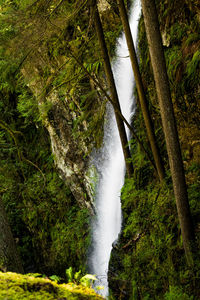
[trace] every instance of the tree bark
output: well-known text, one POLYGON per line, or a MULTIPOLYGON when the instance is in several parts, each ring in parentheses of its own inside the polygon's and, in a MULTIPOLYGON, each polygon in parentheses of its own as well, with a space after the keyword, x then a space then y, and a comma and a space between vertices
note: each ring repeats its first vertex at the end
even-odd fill
POLYGON ((153 125, 148 107, 148 103, 145 94, 142 80, 141 75, 139 69, 136 53, 132 36, 130 28, 127 14, 126 9, 124 4, 124 0, 117 0, 118 6, 123 27, 128 47, 131 62, 137 89, 141 108, 146 128, 147 132, 147 134, 150 144, 157 171, 160 180, 161 182, 164 178, 164 168, 161 159, 158 147, 156 141, 153 125))
POLYGON ((96 85, 100 89, 103 94, 112 105, 115 106, 115 113, 117 113, 121 120, 125 123, 127 127, 130 131, 135 139, 138 143, 141 149, 146 156, 146 157, 149 161, 156 172, 157 172, 157 170, 153 160, 152 160, 148 150, 146 149, 137 135, 132 126, 131 126, 123 115, 122 112, 117 109, 114 102, 113 101, 101 84, 83 65, 79 60, 73 53, 69 47, 67 47, 69 52, 74 59, 84 71, 88 76, 96 85))
POLYGON ((125 160, 127 173, 130 178, 133 173, 133 168, 132 163, 130 160, 131 157, 126 133, 123 121, 121 119, 116 111, 116 109, 121 112, 118 96, 114 80, 107 48, 104 37, 103 30, 98 10, 96 3, 96 0, 92 0, 91 5, 93 12, 95 27, 100 46, 103 58, 105 72, 109 87, 111 95, 114 105, 113 107, 115 112, 115 116, 119 133, 125 160))
POLYGON ((5 210, 3 204, 1 197, 0 200, 0 267, 2 270, 15 272, 20 273, 24 273, 21 261, 17 251, 16 245, 8 222, 5 210))
POLYGON ((172 176, 173 186, 178 214, 181 230, 184 248, 188 265, 193 265, 192 251, 192 247, 194 243, 194 232, 188 199, 182 158, 178 135, 171 97, 170 90, 165 61, 163 48, 162 47, 162 42, 156 8, 154 0, 142 0, 142 7, 150 54, 151 60, 159 103, 163 127, 169 160, 170 168, 172 176))

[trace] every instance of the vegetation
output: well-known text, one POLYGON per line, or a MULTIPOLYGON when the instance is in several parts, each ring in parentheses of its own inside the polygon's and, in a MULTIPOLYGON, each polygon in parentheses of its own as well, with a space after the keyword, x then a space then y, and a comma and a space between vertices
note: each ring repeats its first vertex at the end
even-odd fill
POLYGON ((133 71, 140 104, 140 108, 141 108, 147 132, 148 137, 150 144, 156 168, 160 181, 164 180, 164 168, 162 163, 161 158, 157 144, 154 130, 153 125, 149 111, 147 99, 145 95, 142 79, 139 69, 135 48, 129 24, 128 17, 125 5, 123 0, 118 0, 118 5, 123 26, 129 51, 130 58, 133 71))
MULTIPOLYGON (((86 252, 89 241, 88 237, 89 229, 89 212, 85 209, 80 210, 69 188, 65 186, 63 182, 59 177, 53 163, 53 157, 51 153, 49 139, 46 131, 42 126, 41 122, 37 123, 37 127, 28 117, 24 119, 17 107, 12 109, 10 102, 5 110, 2 106, 2 115, 12 129, 13 135, 16 135, 16 144, 8 130, 2 130, 1 171, 1 187, 2 199, 6 208, 14 236, 17 241, 22 257, 24 264, 25 271, 29 271, 38 270, 39 272, 51 274, 56 267, 58 274, 71 265, 78 268, 82 265, 83 271, 86 252)), ((11 95, 9 94, 7 101, 10 101, 11 95)), ((13 96, 15 102, 17 96, 13 96)))
POLYGON ((126 165, 126 169, 128 177, 132 177, 131 176, 133 172, 133 166, 132 166, 130 153, 127 136, 126 134, 124 122, 116 112, 117 109, 121 114, 121 110, 120 106, 117 92, 111 66, 108 52, 105 40, 102 26, 99 14, 97 5, 96 0, 92 1, 92 11, 93 9, 95 27, 97 34, 101 50, 104 63, 104 67, 112 99, 112 103, 114 108, 117 126, 123 151, 123 153, 126 165))
MULTIPOLYGON (((1 59, 0 63, 1 73, 0 95, 1 99, 0 106, 1 147, 0 174, 2 200, 6 209, 14 237, 17 242, 24 266, 25 271, 35 271, 47 274, 55 273, 62 275, 65 269, 71 266, 84 271, 86 266, 86 258, 89 241, 89 218, 90 214, 86 208, 80 209, 68 184, 63 183, 54 164, 55 157, 52 153, 48 133, 44 125, 47 116, 52 119, 52 105, 49 101, 41 103, 39 108, 38 103, 39 99, 33 95, 31 88, 27 86, 26 81, 20 72, 20 64, 22 64, 22 57, 26 49, 21 45, 21 55, 12 44, 12 40, 17 33, 16 43, 22 43, 23 36, 16 26, 21 28, 23 24, 10 24, 9 16, 15 13, 27 18, 29 17, 23 14, 23 9, 29 4, 16 1, 11 5, 4 0, 0 5, 3 12, 1 16, 2 31, 1 36, 3 43, 1 47, 1 59), (10 52, 15 51, 15 57, 10 52)), ((87 114, 85 105, 89 105, 91 114, 91 108, 93 96, 85 88, 83 82, 82 87, 85 91, 80 100, 82 106, 81 114, 87 114), (86 99, 90 99, 91 103, 85 103, 86 99)), ((67 70, 62 70, 52 81, 53 88, 65 80, 67 70)), ((51 51, 56 51, 55 45, 60 48, 58 41, 50 37, 48 44, 51 58, 57 55, 51 51)), ((47 65, 42 74, 47 82, 50 76, 47 65)), ((71 101, 68 108, 75 111, 80 106, 71 101)), ((61 102, 65 91, 60 87, 61 102)), ((70 72, 72 61, 67 66, 70 72)), ((81 132, 76 131, 76 139, 81 132)), ((23 19, 23 22, 27 22, 31 19, 23 19)), ((81 115, 80 118, 84 122, 85 118, 81 115)), ((82 74, 78 80, 83 80, 82 74)), ((33 32, 35 39, 37 34, 33 32)), ((74 88, 70 84, 70 90, 74 88)), ((76 123, 81 122, 76 119, 76 123)), ((72 125, 76 128, 76 124, 72 125)), ((88 131, 92 130, 88 127, 88 131)))
MULTIPOLYGON (((89 156, 92 150, 101 146, 106 105, 107 84, 104 77, 103 62, 93 25, 94 19, 87 1, 49 1, 39 0, 35 1, 1 0, 0 5, 0 134, 0 195, 26 273, 35 272, 49 275, 56 274, 53 279, 65 276, 65 270, 70 267, 85 274, 87 267, 87 253, 90 242, 90 218, 94 210, 87 178, 89 156)), ((194 254, 194 266, 188 267, 185 262, 183 243, 176 208, 164 137, 148 49, 143 17, 141 18, 139 32, 140 70, 150 113, 153 123, 161 157, 166 171, 166 176, 163 183, 159 182, 151 162, 154 156, 148 152, 149 161, 141 147, 141 142, 145 149, 149 149, 149 142, 143 125, 144 120, 138 105, 132 124, 140 143, 133 137, 129 144, 131 149, 131 158, 128 163, 132 162, 134 168, 132 177, 126 179, 122 192, 123 228, 118 244, 113 248, 109 269, 109 282, 112 299, 188 299, 199 300, 200 264, 198 252, 194 254)), ((200 217, 200 152, 199 129, 200 119, 199 106, 200 38, 198 1, 164 0, 156 0, 173 105, 178 129, 188 192, 188 196, 195 233, 197 250, 200 245, 199 221, 200 217)), ((0 299, 16 299, 102 299, 83 286, 76 287, 71 271, 67 271, 72 283, 63 286, 45 279, 6 273, 0 273, 0 299)), ((99 10, 105 39, 109 54, 113 56, 116 40, 122 28, 116 1, 109 0, 101 3, 107 7, 99 10)), ((0 269, 4 272, 11 268, 0 261, 0 269)), ((129 8, 130 1, 124 1, 129 8)))
POLYGON ((152 66, 156 89, 159 105, 165 139, 173 185, 173 188, 176 201, 177 210, 181 231, 187 263, 190 267, 194 263, 192 253, 194 249, 195 237, 189 205, 183 164, 177 128, 171 96, 170 88, 167 73, 162 41, 155 2, 154 0, 149 0, 148 5, 142 0, 142 7, 144 18, 144 20, 152 66), (155 31, 151 31, 153 27, 155 31))
MULTIPOLYGON (((132 147, 132 154, 135 171, 133 176, 130 180, 126 180, 125 185, 122 191, 123 229, 118 245, 112 250, 109 279, 111 292, 115 299, 199 299, 199 256, 196 252, 194 268, 188 268, 185 261, 180 228, 177 215, 171 177, 168 170, 164 185, 159 184, 154 178, 154 171, 133 140, 132 147)), ((193 73, 196 80, 188 82, 187 71, 199 44, 199 26, 198 15, 195 9, 178 1, 156 1, 158 11, 168 73, 170 81, 170 86, 181 145, 190 205, 196 237, 196 249, 199 249, 199 196, 199 181, 200 167, 198 138, 199 134, 199 119, 192 109, 199 112, 198 99, 199 95, 198 91, 199 81, 196 77, 196 72, 193 73), (186 48, 186 40, 191 38, 194 48, 186 48), (176 13, 175 7, 179 7, 180 15, 176 13), (191 144, 196 146, 191 148, 191 144)), ((139 35, 140 67, 152 117, 158 139, 162 157, 165 163, 165 169, 169 170, 157 98, 155 94, 155 88, 148 50, 143 17, 140 22, 139 35)), ((138 109, 133 121, 135 130, 144 144, 148 143, 143 127, 142 113, 138 109)))
MULTIPOLYGON (((103 134, 103 121, 106 103, 95 85, 74 58, 78 58, 83 66, 104 85, 102 66, 94 33, 91 31, 92 25, 87 26, 91 21, 83 2, 72 1, 71 3, 55 1, 51 7, 51 1, 19 1, 0 1, 0 8, 1 12, 0 19, 1 28, 0 65, 0 141, 1 145, 0 160, 0 192, 16 244, 20 254, 25 272, 38 272, 49 275, 54 274, 61 276, 65 273, 65 269, 71 266, 76 270, 80 270, 84 273, 86 269, 88 248, 90 240, 89 227, 91 212, 80 200, 80 193, 84 200, 88 196, 84 186, 85 179, 79 168, 87 172, 88 155, 95 146, 100 147, 103 134), (66 155, 64 169, 72 174, 70 180, 59 166, 60 156, 68 146, 69 150, 66 155), (56 146, 60 152, 54 152, 56 146), (56 93, 57 104, 54 102, 56 93), (53 144, 55 136, 57 140, 53 144), (73 163, 74 169, 70 169, 73 163)), ((113 17, 119 24, 117 15, 107 11, 101 18, 105 18, 104 27, 107 26, 106 39, 109 44, 109 52, 113 51, 115 46, 115 40, 120 31, 118 26, 112 24, 113 17)), ((1 262, 0 269, 4 271, 14 271, 13 266, 1 262)))
POLYGON ((33 274, 23 275, 7 272, 9 273, 0 273, 0 300, 7 299, 11 300, 34 299, 51 300, 60 299, 77 300, 75 299, 85 300, 90 299, 97 300, 104 299, 99 296, 90 288, 82 284, 78 285, 76 283, 60 284, 56 282, 46 278, 40 278, 33 274))

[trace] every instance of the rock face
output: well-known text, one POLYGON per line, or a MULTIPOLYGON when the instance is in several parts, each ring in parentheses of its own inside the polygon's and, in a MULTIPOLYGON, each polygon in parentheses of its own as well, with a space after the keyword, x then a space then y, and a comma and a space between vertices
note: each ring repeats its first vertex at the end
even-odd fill
POLYGON ((101 0, 100 2, 99 0, 98 7, 99 11, 102 13, 108 9, 110 9, 110 4, 105 0, 101 0))
MULTIPOLYGON (((29 88, 30 88, 35 96, 38 103, 40 113, 42 117, 44 125, 48 131, 50 137, 52 152, 54 156, 54 161, 59 173, 63 180, 70 189, 81 208, 85 207, 94 215, 94 210, 92 192, 89 180, 87 176, 88 166, 88 154, 91 150, 91 146, 89 142, 86 144, 85 140, 79 134, 79 138, 76 138, 73 133, 73 124, 77 117, 76 112, 69 109, 69 102, 66 95, 65 100, 61 100, 57 91, 51 92, 45 95, 44 90, 47 83, 43 78, 40 70, 48 65, 43 66, 42 61, 32 56, 27 62, 22 71, 25 79, 28 83, 29 88)), ((80 133, 86 129, 80 125, 77 129, 80 133)), ((50 63, 48 68, 51 68, 50 63)))
MULTIPOLYGON (((87 175, 88 169, 88 155, 95 146, 100 146, 101 142, 95 140, 99 137, 102 141, 105 104, 99 91, 94 92, 94 86, 84 72, 82 66, 74 59, 75 55, 95 76, 99 71, 100 61, 99 63, 98 42, 94 41, 92 45, 89 44, 90 36, 93 35, 92 20, 87 4, 81 11, 80 3, 74 3, 74 12, 66 2, 53 18, 52 24, 44 19, 42 16, 35 16, 30 26, 29 32, 32 37, 27 43, 27 47, 33 47, 23 63, 23 68, 22 73, 27 84, 36 98, 42 120, 50 136, 52 152, 54 156, 54 160, 60 175, 64 181, 69 187, 79 205, 88 209, 93 215, 94 211, 91 186, 87 175), (70 87, 65 89, 66 85, 62 82, 70 82, 72 79, 73 83, 70 87), (86 120, 79 122, 76 121, 82 117, 86 113, 86 120), (93 122, 88 132, 88 126, 93 122), (77 109, 72 109, 74 105, 77 109), (82 49, 87 48, 81 53, 82 49), (74 77, 77 87, 74 83, 74 77), (60 84, 61 88, 57 88, 60 84), (38 37, 40 41, 38 44, 38 37)), ((104 23, 105 31, 113 31, 113 27, 117 19, 112 7, 115 1, 100 0, 98 3, 101 16, 105 19, 104 23)), ((99 75, 101 83, 104 82, 104 75, 99 75)), ((22 47, 26 47, 26 41, 25 40, 22 47)))
POLYGON ((48 113, 48 117, 45 122, 45 125, 49 133, 51 141, 52 152, 55 157, 55 163, 59 171, 61 176, 64 181, 70 188, 75 198, 81 207, 87 207, 93 213, 92 192, 90 186, 86 173, 88 168, 87 161, 84 157, 88 150, 86 146, 83 141, 78 140, 73 137, 72 129, 72 125, 73 119, 62 103, 59 102, 58 98, 54 95, 52 102, 53 105, 48 113))

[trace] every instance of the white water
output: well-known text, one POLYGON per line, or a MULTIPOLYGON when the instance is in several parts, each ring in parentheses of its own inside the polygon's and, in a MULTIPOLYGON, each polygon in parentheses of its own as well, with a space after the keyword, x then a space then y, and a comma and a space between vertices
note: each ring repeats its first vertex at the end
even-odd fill
MULTIPOLYGON (((93 163, 95 164, 99 175, 99 181, 97 186, 96 201, 97 217, 93 224, 93 247, 90 259, 90 271, 92 274, 96 274, 98 280, 97 285, 101 285, 105 288, 100 292, 104 297, 108 296, 108 286, 107 277, 108 265, 113 242, 117 239, 121 229, 122 218, 121 211, 120 192, 124 182, 125 172, 125 164, 118 132, 113 110, 110 105, 108 105, 107 112, 107 121, 104 130, 104 144, 99 153, 95 155, 93 163)), ((117 58, 112 67, 121 107, 123 114, 129 122, 134 111, 134 101, 133 94, 134 82, 133 73, 130 62, 129 55, 124 34, 118 39, 117 54, 116 52, 117 58)), ((134 42, 136 45, 138 22, 141 10, 139 0, 136 0, 131 10, 132 13, 129 21, 134 42)))

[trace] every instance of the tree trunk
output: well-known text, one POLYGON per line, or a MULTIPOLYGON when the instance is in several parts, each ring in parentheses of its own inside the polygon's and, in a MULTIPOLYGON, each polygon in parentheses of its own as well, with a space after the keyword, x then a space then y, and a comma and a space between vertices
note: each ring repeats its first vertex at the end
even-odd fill
POLYGON ((153 125, 148 107, 148 103, 145 94, 142 80, 141 75, 139 69, 138 63, 133 40, 130 28, 127 14, 126 9, 124 4, 124 0, 117 0, 118 6, 123 27, 124 30, 127 43, 131 61, 132 67, 134 74, 137 89, 141 108, 146 128, 148 137, 150 144, 155 163, 158 174, 160 180, 161 182, 164 178, 164 168, 161 159, 154 132, 153 125))
POLYGON ((7 271, 17 272, 18 273, 24 273, 21 261, 19 256, 17 250, 13 236, 8 222, 5 210, 3 204, 1 197, 0 199, 0 269, 7 271))
MULTIPOLYGON (((112 71, 109 57, 106 45, 101 22, 99 15, 98 9, 96 4, 96 0, 92 0, 91 3, 92 10, 94 18, 95 27, 100 46, 103 58, 105 72, 109 87, 111 95, 114 105, 113 104, 114 110, 118 110, 121 114, 121 111, 118 96, 115 84, 112 71)), ((125 160, 127 173, 130 178, 133 173, 133 168, 132 164, 130 160, 131 157, 126 133, 123 121, 121 119, 118 113, 115 111, 115 116, 117 124, 121 142, 124 156, 125 160)))
POLYGON ((194 242, 194 232, 188 199, 182 158, 177 129, 174 114, 170 91, 170 88, 167 73, 161 37, 156 9, 154 0, 142 0, 142 6, 147 37, 148 41, 151 60, 159 103, 163 127, 167 148, 171 172, 176 203, 181 230, 184 248, 186 256, 187 262, 189 265, 193 265, 192 252, 192 246, 194 242))

